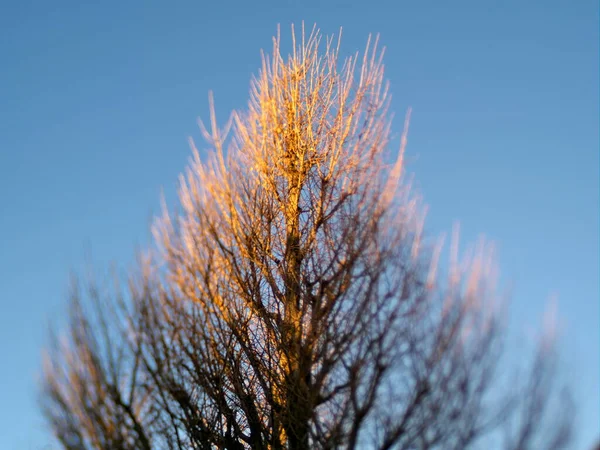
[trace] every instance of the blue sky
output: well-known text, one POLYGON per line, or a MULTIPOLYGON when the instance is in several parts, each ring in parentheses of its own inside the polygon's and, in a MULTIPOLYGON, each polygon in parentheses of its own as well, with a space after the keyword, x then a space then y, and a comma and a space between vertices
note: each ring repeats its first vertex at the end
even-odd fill
POLYGON ((214 90, 219 116, 224 121, 229 111, 246 105, 250 75, 259 67, 259 49, 269 49, 278 22, 286 36, 290 22, 315 22, 328 35, 344 26, 343 53, 349 54, 363 48, 369 32, 379 32, 385 45, 387 78, 391 81, 397 133, 407 106, 413 109, 407 156, 418 186, 430 208, 427 230, 435 234, 448 229, 458 219, 465 241, 484 233, 497 243, 503 278, 512 287, 511 332, 518 337, 539 326, 550 297, 558 297, 565 375, 576 389, 580 449, 600 436, 599 349, 599 279, 598 2, 594 0, 532 0, 428 2, 387 1, 191 1, 67 2, 2 2, 0 18, 0 286, 0 449, 45 449, 51 441, 35 406, 36 376, 49 320, 59 320, 64 311, 70 270, 83 270, 88 251, 97 269, 105 269, 112 260, 122 269, 132 262, 136 246, 148 244, 150 219, 158 210, 161 188, 172 206, 177 178, 189 155, 187 136, 200 137, 195 118, 207 116, 207 91, 214 90))

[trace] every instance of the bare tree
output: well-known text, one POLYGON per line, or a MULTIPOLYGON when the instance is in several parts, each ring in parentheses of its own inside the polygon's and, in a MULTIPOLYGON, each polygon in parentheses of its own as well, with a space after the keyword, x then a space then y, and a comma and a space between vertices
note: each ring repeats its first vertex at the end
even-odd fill
POLYGON ((439 247, 422 240, 424 210, 404 179, 403 158, 409 114, 395 162, 389 163, 389 98, 376 41, 368 43, 364 56, 339 61, 339 39, 326 38, 324 53, 319 53, 321 35, 315 30, 307 37, 302 29, 301 43, 294 40, 289 58, 281 56, 279 37, 275 38, 272 57, 264 56, 259 76, 252 81, 248 110, 234 114, 225 129, 218 128, 211 99, 211 130, 201 129, 215 152, 203 163, 197 150, 180 184, 181 213, 172 219, 166 211, 154 229, 159 250, 142 263, 129 288, 129 300, 107 300, 94 289, 87 309, 75 294, 67 343, 50 348, 43 383, 43 409, 58 439, 66 449, 305 449, 309 448, 462 449, 475 447, 504 430, 503 447, 513 449, 564 449, 570 437, 570 414, 551 416, 551 357, 541 348, 526 381, 499 400, 494 386, 498 361, 503 351, 492 252, 482 243, 464 261, 458 261, 455 238, 447 277, 438 270, 439 247), (552 428, 544 426, 548 418, 557 420, 552 428))

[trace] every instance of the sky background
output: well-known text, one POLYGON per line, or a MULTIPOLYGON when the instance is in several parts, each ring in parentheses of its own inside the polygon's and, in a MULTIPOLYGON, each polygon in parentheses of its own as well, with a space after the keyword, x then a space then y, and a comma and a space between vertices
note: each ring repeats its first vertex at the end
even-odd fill
POLYGON ((348 55, 363 49, 369 32, 379 33, 386 48, 386 72, 393 96, 392 110, 396 112, 395 133, 400 133, 405 109, 413 107, 407 154, 410 170, 430 209, 427 230, 433 235, 448 230, 460 220, 462 241, 472 241, 482 232, 497 244, 503 279, 512 290, 510 330, 516 344, 540 326, 550 298, 557 298, 564 374, 574 388, 578 410, 578 448, 586 449, 600 436, 599 355, 599 279, 598 0, 408 1, 199 1, 24 1, 0 2, 0 449, 31 450, 55 448, 36 407, 36 379, 49 321, 60 321, 65 309, 70 271, 83 272, 88 252, 100 274, 114 261, 122 270, 132 263, 136 247, 149 244, 151 217, 158 212, 161 188, 174 207, 177 177, 190 156, 187 137, 201 138, 195 119, 208 117, 207 91, 214 91, 221 123, 232 109, 246 106, 250 76, 259 68, 261 48, 271 50, 271 38, 280 22, 284 39, 289 37, 289 23, 315 23, 328 35, 344 27, 342 53, 348 55))

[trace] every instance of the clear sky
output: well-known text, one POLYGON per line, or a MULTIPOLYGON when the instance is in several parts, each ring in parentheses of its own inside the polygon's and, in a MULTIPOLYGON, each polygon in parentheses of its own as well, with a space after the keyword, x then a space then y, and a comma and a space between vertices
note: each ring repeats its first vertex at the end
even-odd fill
POLYGON ((104 270, 112 260, 124 269, 133 259, 136 245, 148 244, 150 217, 157 212, 161 187, 173 206, 177 177, 189 157, 188 135, 200 139, 195 118, 207 116, 207 91, 214 90, 220 119, 225 120, 230 109, 246 105, 249 79, 259 66, 259 49, 269 49, 278 22, 285 38, 290 22, 316 22, 327 35, 344 26, 343 54, 362 50, 369 32, 381 33, 397 119, 394 131, 399 132, 406 107, 414 108, 407 152, 411 170, 430 208, 428 230, 434 234, 448 229, 458 219, 466 241, 482 232, 498 244, 501 269, 512 290, 512 327, 516 336, 538 326, 550 297, 558 297, 565 374, 574 387, 578 408, 579 448, 587 448, 600 435, 599 358, 599 281, 598 0, 415 1, 293 0, 267 1, 4 1, 0 8, 0 446, 1 450, 48 449, 51 441, 35 406, 36 378, 48 321, 59 319, 64 311, 70 269, 82 271, 88 251, 97 269, 104 270))

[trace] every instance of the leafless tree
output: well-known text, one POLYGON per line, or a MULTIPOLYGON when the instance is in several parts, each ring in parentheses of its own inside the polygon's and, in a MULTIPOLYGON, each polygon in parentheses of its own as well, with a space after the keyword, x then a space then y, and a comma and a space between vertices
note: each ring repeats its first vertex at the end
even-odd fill
POLYGON ((202 132, 214 150, 208 161, 202 161, 197 150, 180 184, 181 213, 173 218, 166 211, 155 227, 157 249, 144 258, 132 278, 126 297, 93 289, 87 303, 74 290, 66 342, 55 340, 48 353, 44 372, 42 406, 53 431, 65 449, 359 449, 462 449, 485 446, 484 439, 497 440, 499 449, 558 449, 566 447, 570 436, 569 410, 563 402, 560 414, 552 414, 552 360, 544 343, 526 377, 499 396, 497 364, 502 353, 502 329, 492 252, 483 243, 459 261, 454 238, 448 270, 438 270, 439 246, 422 238, 424 210, 404 179, 403 161, 408 114, 399 152, 391 163, 389 99, 378 42, 369 41, 364 56, 339 61, 339 40, 325 39, 314 29, 307 37, 302 29, 301 42, 292 41, 292 54, 285 60, 276 37, 272 57, 264 56, 259 76, 252 81, 248 110, 234 114, 225 129, 218 128, 211 99, 211 128, 202 132))

